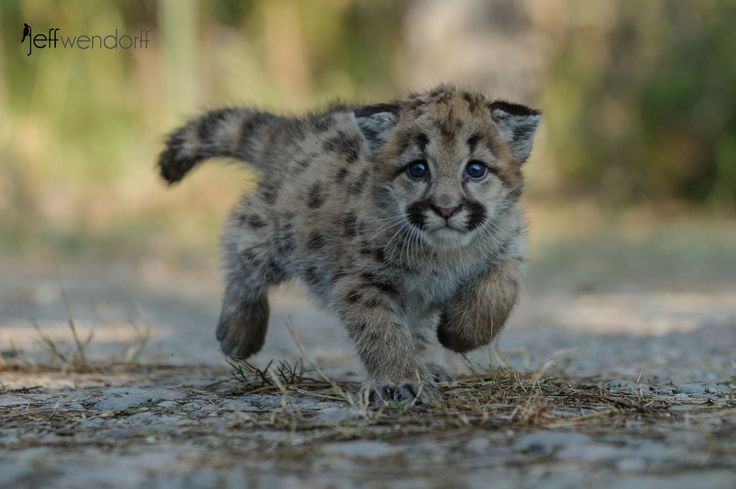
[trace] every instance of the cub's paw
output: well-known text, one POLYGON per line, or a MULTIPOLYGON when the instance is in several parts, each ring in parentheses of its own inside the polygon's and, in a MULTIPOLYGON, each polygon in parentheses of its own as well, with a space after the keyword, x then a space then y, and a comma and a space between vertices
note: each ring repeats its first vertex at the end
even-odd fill
POLYGON ((268 304, 265 299, 254 304, 237 308, 223 308, 216 332, 216 337, 220 344, 222 352, 228 357, 236 359, 246 359, 260 350, 265 342, 268 318, 268 304))
POLYGON ((441 365, 434 363, 427 363, 427 369, 429 373, 435 382, 440 383, 453 383, 456 379, 449 373, 447 369, 441 365))
POLYGON ((442 401, 442 396, 434 384, 405 381, 406 382, 378 382, 370 384, 365 388, 368 390, 368 397, 372 406, 378 407, 394 403, 413 402, 424 405, 433 405, 442 401))
POLYGON ((265 340, 265 335, 258 330, 252 330, 240 323, 221 319, 218 325, 216 336, 223 354, 235 360, 244 360, 256 353, 261 349, 265 340))

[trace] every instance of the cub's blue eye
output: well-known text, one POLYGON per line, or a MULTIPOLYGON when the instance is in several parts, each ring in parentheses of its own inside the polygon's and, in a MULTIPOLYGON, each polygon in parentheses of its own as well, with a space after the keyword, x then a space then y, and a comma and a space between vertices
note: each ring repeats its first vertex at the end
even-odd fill
POLYGON ((473 179, 480 179, 486 176, 488 172, 488 167, 481 162, 477 161, 470 161, 467 165, 465 171, 468 176, 473 179))
POLYGON ((421 179, 426 178, 429 174, 429 169, 427 163, 424 161, 416 161, 409 164, 406 170, 408 175, 412 178, 417 179, 421 179))

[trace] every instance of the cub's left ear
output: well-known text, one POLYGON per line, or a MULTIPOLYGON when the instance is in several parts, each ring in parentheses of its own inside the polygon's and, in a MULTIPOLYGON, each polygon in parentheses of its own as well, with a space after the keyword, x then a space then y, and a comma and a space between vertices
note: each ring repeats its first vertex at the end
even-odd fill
POLYGON ((377 157, 381 152, 388 138, 390 132, 398 121, 399 117, 400 107, 396 104, 376 104, 356 108, 353 112, 353 117, 364 139, 366 148, 370 158, 377 157))
POLYGON ((495 101, 489 105, 493 121, 497 124, 499 134, 508 144, 512 154, 518 161, 522 163, 527 160, 531 152, 534 136, 537 128, 541 120, 541 112, 522 105, 501 101, 495 101))

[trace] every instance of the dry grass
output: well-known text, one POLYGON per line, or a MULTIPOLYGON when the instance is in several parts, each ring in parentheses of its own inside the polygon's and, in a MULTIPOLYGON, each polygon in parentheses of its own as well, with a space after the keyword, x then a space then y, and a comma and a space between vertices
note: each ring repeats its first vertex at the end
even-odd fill
MULTIPOLYGON (((577 378, 554 372, 552 359, 536 371, 521 372, 512 368, 499 357, 502 367, 493 370, 468 363, 470 375, 439 385, 444 401, 434 406, 415 405, 411 402, 390 404, 377 409, 371 408, 366 391, 358 383, 331 378, 308 357, 290 321, 287 326, 302 357, 296 362, 272 361, 262 367, 246 361, 230 362, 230 370, 192 366, 141 365, 134 362, 90 362, 85 351, 91 340, 78 341, 70 320, 70 331, 77 347, 70 352, 62 349, 39 330, 40 337, 57 362, 47 366, 0 365, 0 371, 18 379, 55 375, 67 381, 94 387, 77 389, 76 397, 68 402, 51 402, 41 399, 44 389, 31 387, 11 389, 8 382, 0 383, 0 393, 28 397, 26 406, 0 407, 0 417, 8 428, 16 427, 30 433, 52 433, 69 439, 42 442, 66 445, 116 445, 117 440, 83 434, 75 429, 87 417, 124 419, 143 410, 156 414, 165 410, 154 404, 111 412, 101 412, 90 408, 99 398, 99 388, 113 384, 130 385, 168 386, 185 394, 182 404, 197 400, 220 405, 231 399, 251 400, 257 405, 265 400, 262 408, 241 412, 220 408, 218 422, 228 434, 213 434, 211 426, 203 425, 199 412, 177 411, 184 423, 167 437, 179 440, 201 439, 209 442, 219 436, 238 444, 238 433, 258 433, 276 430, 284 432, 284 441, 274 443, 288 445, 290 434, 298 433, 312 441, 398 438, 474 428, 509 430, 573 427, 577 430, 607 432, 620 431, 633 424, 644 426, 702 417, 735 415, 736 407, 731 393, 681 399, 665 388, 644 389, 636 383, 626 387, 615 387, 600 379, 577 378), (335 421, 319 416, 327 408, 340 411, 335 421), (191 387, 193 378, 203 387, 191 387)), ((149 336, 141 329, 137 358, 149 336)), ((29 381, 14 385, 33 385, 29 381)))
POLYGON ((135 305, 139 315, 145 325, 143 327, 139 326, 133 319, 130 323, 135 332, 135 340, 128 345, 124 357, 127 362, 134 363, 138 363, 140 357, 153 334, 154 329, 150 321, 140 305, 137 302, 135 305))
MULTIPOLYGON (((376 410, 359 410, 361 422, 369 421, 376 424, 400 422, 403 429, 421 428, 421 431, 435 431, 454 427, 504 425, 509 426, 556 426, 577 424, 620 423, 627 419, 654 419, 671 417, 670 407, 684 402, 676 401, 672 396, 645 394, 641 391, 612 389, 598 382, 549 375, 540 377, 538 372, 524 373, 509 369, 500 369, 462 378, 451 384, 446 383, 439 386, 445 401, 437 406, 409 406, 405 403, 395 403, 376 410)), ((339 402, 353 407, 361 392, 359 383, 336 381, 327 382, 307 375, 303 370, 297 378, 291 375, 298 367, 285 365, 283 361, 275 371, 270 365, 264 371, 252 366, 246 367, 244 363, 234 365, 239 385, 232 390, 231 395, 263 394, 268 393, 289 396, 297 395, 339 402), (336 384, 345 397, 334 394, 336 384)), ((314 425, 306 418, 299 428, 314 429, 314 425)))
MULTIPOLYGON (((176 430, 161 435, 161 427, 152 423, 140 436, 152 433, 172 440, 222 444, 237 448, 245 437, 259 437, 258 433, 283 432, 283 440, 269 442, 273 447, 292 447, 294 436, 312 443, 336 440, 363 439, 383 440, 425 435, 442 437, 442 433, 468 429, 511 430, 570 428, 589 433, 622 433, 632 429, 647 431, 653 427, 685 421, 695 423, 702 419, 735 415, 736 407, 728 395, 684 399, 631 386, 627 388, 613 387, 595 379, 578 379, 550 373, 521 372, 506 368, 481 372, 439 386, 444 398, 440 405, 426 406, 398 403, 371 410, 359 383, 321 378, 304 360, 292 364, 282 361, 261 368, 246 362, 233 363, 230 372, 223 368, 152 366, 126 364, 92 365, 91 371, 62 373, 50 367, 47 371, 92 387, 77 389, 71 399, 50 402, 42 399, 47 389, 30 387, 15 389, 5 386, 0 390, 4 394, 27 397, 27 405, 0 408, 4 426, 39 436, 24 438, 23 447, 32 444, 74 446, 119 446, 136 440, 121 441, 107 434, 108 419, 110 429, 123 426, 129 416, 142 412, 181 417, 176 430), (186 395, 172 412, 154 403, 113 411, 97 411, 91 406, 100 399, 100 387, 122 380, 124 385, 166 385, 186 395), (180 407, 193 402, 221 405, 210 424, 203 422, 207 413, 180 407), (78 431, 75 427, 90 417, 104 418, 104 422, 92 432, 78 431), (242 411, 228 400, 241 400, 256 408, 242 411), (336 420, 320 416, 327 408, 342 414, 336 420), (54 433, 53 439, 44 439, 43 433, 54 433), (199 387, 191 387, 191 379, 197 379, 199 387)), ((29 375, 21 369, 7 367, 0 370, 13 375, 29 375)))
MULTIPOLYGON (((57 266, 56 272, 62 298, 64 303, 66 315, 66 321, 73 345, 71 350, 63 346, 60 341, 55 340, 44 332, 36 321, 32 319, 32 324, 38 335, 40 345, 49 355, 53 364, 58 366, 65 371, 85 372, 97 369, 101 366, 118 362, 114 360, 95 365, 88 360, 88 349, 94 337, 92 330, 83 340, 79 335, 73 315, 71 304, 67 295, 57 266)), ((140 305, 136 303, 135 307, 144 325, 140 326, 135 320, 130 320, 130 324, 134 331, 135 339, 126 346, 123 356, 123 363, 136 364, 153 334, 154 329, 140 305)), ((5 362, 0 355, 0 367, 5 366, 5 362)))
MULTIPOLYGON (((302 356, 295 366, 281 360, 275 367, 270 362, 263 370, 247 362, 232 363, 233 375, 239 384, 230 395, 268 393, 282 395, 281 407, 261 421, 271 428, 278 427, 291 430, 321 430, 326 437, 370 437, 382 432, 381 427, 391 426, 395 435, 437 432, 455 428, 472 427, 507 427, 511 428, 538 427, 552 428, 566 426, 609 429, 623 426, 627 421, 650 422, 680 418, 684 411, 671 409, 675 406, 686 406, 687 416, 700 413, 715 414, 734 410, 733 400, 727 395, 718 402, 677 398, 672 394, 660 394, 636 384, 628 388, 613 387, 597 379, 582 379, 550 373, 557 355, 534 371, 522 372, 511 368, 496 351, 502 367, 490 370, 478 367, 467 360, 470 374, 451 383, 438 384, 444 400, 441 404, 430 406, 416 406, 413 402, 393 403, 375 410, 370 408, 366 392, 358 383, 332 380, 308 358, 289 319, 287 326, 302 356), (332 424, 314 421, 297 409, 287 409, 288 405, 295 406, 293 396, 299 396, 340 402, 355 411, 355 419, 332 424)), ((257 418, 249 418, 255 428, 259 424, 257 418)))
MULTIPOLYGON (((301 432, 320 439, 382 438, 435 433, 449 430, 469 428, 511 429, 573 427, 589 430, 607 430, 618 429, 632 422, 643 424, 681 419, 685 416, 720 415, 736 411, 733 400, 729 395, 718 396, 717 401, 694 398, 681 399, 664 389, 642 389, 637 383, 625 388, 608 385, 600 379, 580 379, 552 372, 552 360, 536 371, 522 372, 509 367, 500 356, 502 367, 491 370, 470 364, 469 370, 472 374, 438 386, 445 400, 434 406, 416 405, 412 402, 394 403, 376 409, 371 408, 366 391, 358 383, 331 378, 308 358, 290 321, 287 325, 302 356, 297 362, 271 361, 262 368, 248 361, 230 362, 229 379, 226 370, 196 367, 147 366, 128 362, 84 363, 82 368, 70 368, 61 372, 52 365, 48 370, 86 382, 95 381, 107 384, 116 376, 127 375, 129 386, 139 383, 177 385, 176 390, 185 391, 188 400, 215 394, 222 401, 229 399, 271 399, 277 402, 264 409, 243 413, 227 421, 229 429, 280 430, 289 433, 301 432), (337 421, 326 421, 318 415, 327 405, 344 413, 337 421), (196 378, 213 380, 203 388, 186 387, 186 379, 196 378)), ((125 417, 138 411, 125 410, 113 413, 76 412, 63 406, 50 406, 39 401, 30 400, 26 409, 0 408, 0 413, 7 422, 39 429, 65 432, 84 416, 125 417)), ((53 342, 42 336, 50 351, 69 366, 77 366, 53 342)), ((209 436, 198 424, 196 419, 191 419, 193 425, 181 433, 187 437, 209 436)), ((4 366, 0 371, 22 373, 23 368, 4 366)), ((28 393, 29 389, 15 390, 4 387, 4 393, 28 393)))

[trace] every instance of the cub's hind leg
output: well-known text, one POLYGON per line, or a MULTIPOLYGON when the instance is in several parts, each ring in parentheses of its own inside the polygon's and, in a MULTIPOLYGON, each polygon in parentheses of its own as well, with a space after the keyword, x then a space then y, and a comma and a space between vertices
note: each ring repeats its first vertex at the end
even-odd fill
POLYGON ((279 250, 274 247, 279 242, 278 231, 274 223, 269 221, 267 214, 245 199, 234 208, 223 231, 224 262, 226 281, 226 286, 216 335, 223 353, 231 358, 245 359, 259 351, 264 344, 269 316, 269 308, 267 296, 268 287, 279 283, 287 278, 280 260, 276 255, 279 250))

